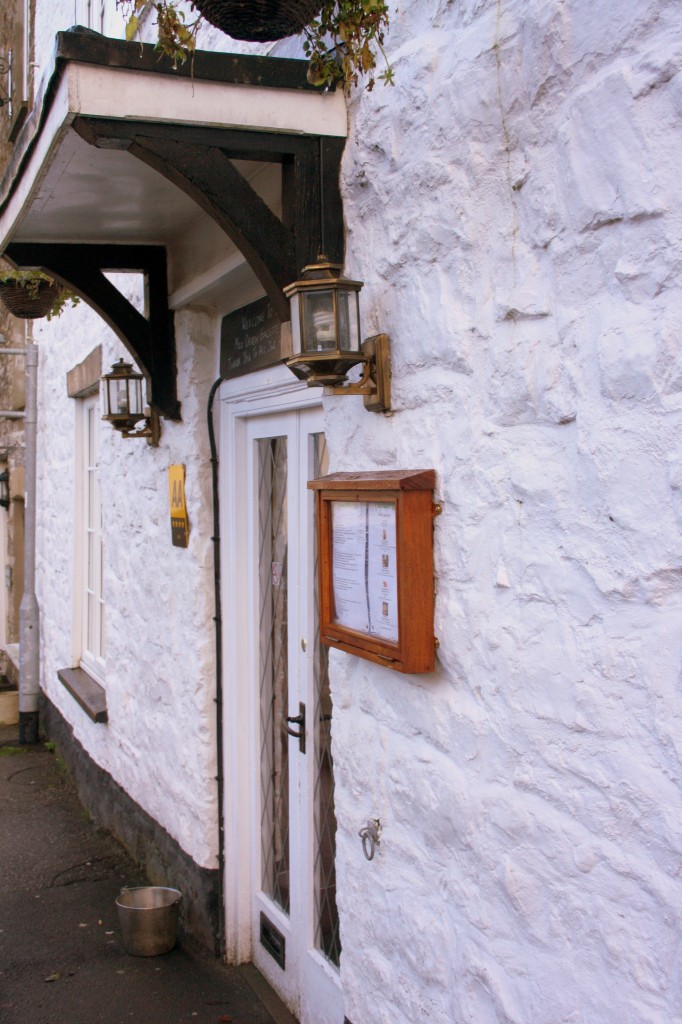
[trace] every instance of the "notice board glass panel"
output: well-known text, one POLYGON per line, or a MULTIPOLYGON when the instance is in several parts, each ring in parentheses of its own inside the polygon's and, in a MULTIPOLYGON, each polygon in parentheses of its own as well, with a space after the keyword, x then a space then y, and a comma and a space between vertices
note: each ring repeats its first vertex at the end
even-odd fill
POLYGON ((308 486, 316 492, 319 559, 318 565, 321 612, 321 637, 324 643, 404 672, 431 672, 435 665, 433 542, 433 492, 435 472, 430 470, 389 473, 340 473, 309 482, 308 486))

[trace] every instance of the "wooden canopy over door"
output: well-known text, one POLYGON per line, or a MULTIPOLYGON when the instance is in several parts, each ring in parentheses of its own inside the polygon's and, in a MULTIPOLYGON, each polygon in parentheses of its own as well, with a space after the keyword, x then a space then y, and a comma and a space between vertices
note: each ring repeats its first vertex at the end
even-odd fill
MULTIPOLYGON (((338 172, 346 136, 310 128, 325 121, 313 107, 328 102, 306 83, 306 61, 198 52, 189 66, 175 70, 160 60, 153 46, 108 39, 81 28, 58 34, 54 69, 33 113, 18 140, 14 158, 0 189, 0 238, 5 235, 4 255, 19 267, 43 269, 74 290, 100 314, 115 331, 149 381, 149 402, 163 417, 178 419, 173 318, 168 306, 167 245, 135 243, 106 232, 97 242, 83 241, 99 230, 90 217, 79 222, 77 210, 57 238, 36 228, 36 216, 22 238, 22 215, 13 224, 7 210, 31 173, 37 187, 59 152, 59 134, 73 133, 99 151, 129 154, 181 190, 223 230, 252 268, 282 322, 289 320, 289 307, 283 291, 322 250, 334 262, 343 262, 343 224, 338 172), (215 114, 207 115, 208 125, 181 119, 168 121, 167 110, 175 110, 174 102, 155 106, 143 90, 166 91, 194 96, 209 82, 228 89, 232 110, 243 105, 266 110, 277 96, 280 111, 292 111, 289 118, 278 115, 285 126, 254 124, 258 115, 228 124, 215 126, 215 114), (233 163, 245 160, 280 164, 282 171, 282 216, 278 218, 233 163), (149 316, 142 316, 107 280, 105 271, 140 270, 148 279, 149 316), (93 65, 111 78, 128 90, 134 101, 140 96, 140 119, 101 100, 102 85, 92 73, 93 65), (77 95, 78 110, 65 109, 63 127, 51 125, 63 93, 77 95), (79 89, 65 87, 63 81, 79 70, 79 89), (303 130, 296 129, 297 104, 304 104, 303 130), (95 98, 88 105, 85 85, 91 81, 95 98), (42 147, 46 153, 42 165, 37 155, 42 147), (45 134, 54 129, 54 145, 45 134), (159 110, 156 120, 149 110, 159 110)), ((107 223, 107 189, 101 188, 102 224, 107 223)), ((30 196, 21 213, 32 212, 30 196)))

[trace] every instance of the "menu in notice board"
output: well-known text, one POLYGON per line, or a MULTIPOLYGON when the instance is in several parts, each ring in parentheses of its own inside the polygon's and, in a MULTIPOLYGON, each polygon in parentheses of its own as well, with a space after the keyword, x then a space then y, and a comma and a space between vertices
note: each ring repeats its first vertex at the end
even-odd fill
POLYGON ((392 642, 398 642, 398 603, 396 541, 396 505, 391 502, 355 502, 335 501, 332 506, 332 582, 335 614, 334 621, 341 626, 392 642))

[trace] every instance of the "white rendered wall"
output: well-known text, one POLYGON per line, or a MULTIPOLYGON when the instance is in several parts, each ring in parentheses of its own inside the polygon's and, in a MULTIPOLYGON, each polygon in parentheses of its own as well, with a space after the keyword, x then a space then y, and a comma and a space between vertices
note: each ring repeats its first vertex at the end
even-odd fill
POLYGON ((126 351, 92 311, 82 304, 53 323, 36 322, 36 338, 41 348, 39 397, 38 584, 42 632, 42 683, 50 699, 72 725, 75 735, 98 763, 204 867, 216 867, 217 842, 215 708, 215 663, 211 487, 205 406, 216 373, 215 322, 200 314, 177 313, 178 391, 183 413, 182 423, 163 422, 161 442, 157 450, 138 440, 124 439, 104 422, 100 430, 100 459, 104 544, 104 591, 106 606, 106 688, 109 724, 93 724, 57 679, 57 670, 73 664, 73 562, 75 519, 75 400, 66 398, 66 372, 102 342, 104 369, 126 351), (170 464, 186 465, 186 493, 191 529, 188 549, 171 546, 167 469, 170 464))
MULTIPOLYGON (((210 389, 218 374, 219 317, 197 310, 175 310, 179 400, 182 408, 182 422, 163 421, 160 447, 154 450, 141 441, 123 439, 106 423, 101 427, 100 470, 103 510, 108 725, 93 724, 57 679, 57 670, 74 665, 74 542, 76 526, 76 401, 66 397, 66 373, 102 343, 104 370, 127 351, 94 312, 83 303, 51 322, 35 321, 34 334, 40 348, 38 486, 37 587, 41 613, 41 681, 46 693, 62 713, 87 751, 202 867, 216 868, 218 844, 215 717, 215 642, 213 574, 213 518, 206 406, 210 389), (186 493, 191 528, 189 549, 171 546, 167 471, 170 464, 186 465, 186 493)), ((74 25, 83 9, 73 0, 37 0, 35 27, 36 85, 50 63, 56 33, 74 25)), ((207 48, 261 51, 265 48, 234 44, 216 29, 204 27, 200 44, 207 48)), ((124 37, 124 21, 111 0, 107 15, 110 34, 124 37)), ((207 225, 217 259, 234 248, 225 238, 220 250, 217 228, 207 225)), ((119 275, 117 282, 139 303, 137 287, 119 275)), ((154 14, 144 38, 154 35, 154 14)), ((183 249, 173 255, 187 262, 183 249)))
POLYGON ((325 404, 333 470, 435 467, 444 512, 435 525, 439 667, 435 675, 408 679, 340 653, 332 657, 342 963, 347 1015, 354 1024, 670 1024, 681 1021, 680 934, 682 835, 680 694, 682 582, 682 398, 679 169, 682 158, 679 6, 672 2, 568 0, 404 0, 395 6, 387 49, 396 67, 396 88, 354 94, 343 170, 348 276, 362 278, 365 331, 391 334, 395 414, 370 416, 353 400, 331 399, 325 404), (369 815, 382 819, 381 853, 368 864, 356 833, 369 815))
MULTIPOLYGON (((332 654, 342 972, 348 1018, 359 1024, 680 1024, 681 777, 682 405, 679 166, 682 161, 679 5, 672 0, 399 0, 386 45, 396 71, 396 88, 354 92, 343 174, 349 276, 362 278, 365 333, 391 333, 395 413, 385 418, 364 412, 360 399, 325 399, 331 470, 434 467, 444 512, 435 525, 439 666, 435 675, 409 679, 342 654, 332 654), (356 830, 369 815, 382 819, 382 845, 373 863, 365 862, 356 830)), ((103 496, 105 508, 109 726, 92 726, 55 679, 70 659, 74 404, 65 400, 65 373, 104 336, 105 365, 122 350, 83 306, 42 328, 40 553, 44 685, 95 759, 204 866, 215 864, 211 527, 204 406, 215 371, 217 321, 188 311, 177 318, 183 424, 165 426, 160 449, 102 434, 103 496), (165 471, 170 462, 186 462, 192 538, 189 551, 171 548, 165 471)))

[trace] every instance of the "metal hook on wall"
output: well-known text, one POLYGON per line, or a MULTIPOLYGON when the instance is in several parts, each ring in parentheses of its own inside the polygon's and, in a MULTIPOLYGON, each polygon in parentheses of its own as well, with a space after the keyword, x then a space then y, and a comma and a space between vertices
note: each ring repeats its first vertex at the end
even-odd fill
POLYGON ((365 858, 369 861, 373 860, 376 851, 376 847, 380 845, 381 829, 381 824, 379 819, 368 819, 366 825, 359 830, 358 834, 362 841, 362 847, 365 858))

